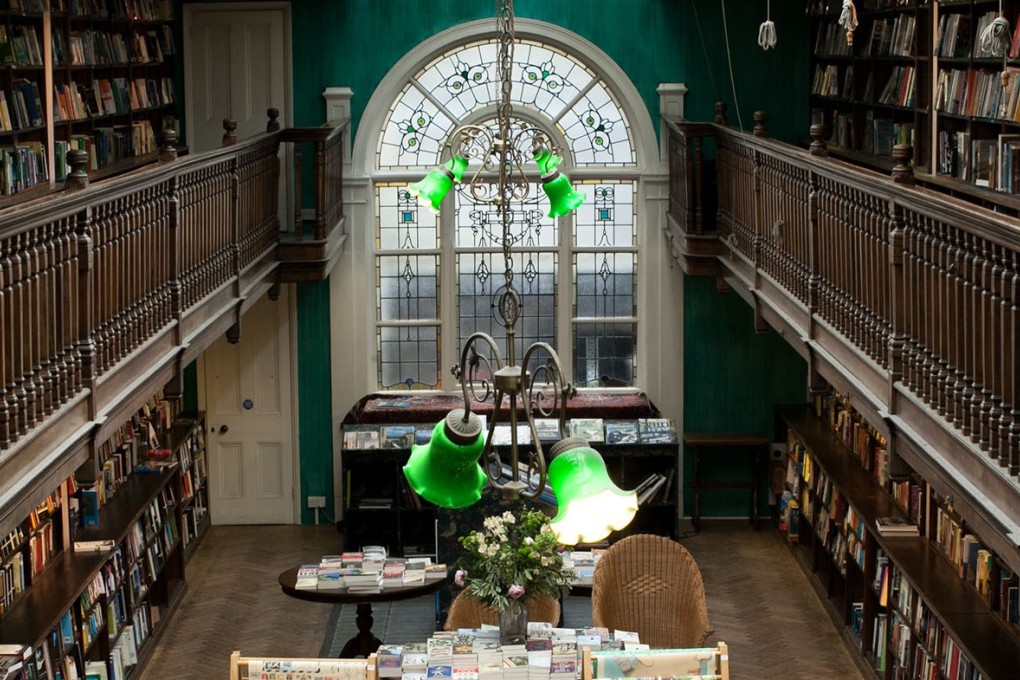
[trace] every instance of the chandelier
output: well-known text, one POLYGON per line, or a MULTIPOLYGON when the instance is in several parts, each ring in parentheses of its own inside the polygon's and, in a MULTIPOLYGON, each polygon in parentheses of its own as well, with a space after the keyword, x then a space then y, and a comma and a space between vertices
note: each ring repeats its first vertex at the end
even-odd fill
POLYGON ((434 429, 429 444, 415 446, 403 472, 413 490, 427 500, 443 507, 465 507, 477 502, 486 483, 500 490, 507 499, 538 499, 549 485, 557 498, 558 514, 550 523, 562 544, 596 541, 629 524, 637 509, 636 492, 620 490, 609 478, 603 458, 583 439, 566 437, 566 402, 577 391, 565 378, 556 350, 546 342, 534 342, 525 350, 518 365, 516 328, 523 304, 514 283, 512 245, 513 204, 525 201, 532 189, 526 170, 537 171, 550 206, 549 218, 566 216, 584 202, 585 194, 574 191, 568 177, 557 168, 563 160, 552 137, 536 126, 513 122, 511 99, 515 41, 513 0, 498 0, 496 18, 498 38, 497 70, 500 92, 495 131, 485 125, 462 125, 452 133, 443 151, 449 149, 450 159, 407 188, 424 205, 438 215, 443 200, 456 183, 476 202, 494 206, 501 233, 505 283, 493 306, 506 335, 506 354, 489 334, 477 331, 468 338, 452 371, 461 386, 465 407, 451 411, 434 429), (534 418, 558 418, 560 440, 551 449, 548 466, 534 418), (509 461, 504 463, 501 449, 493 445, 493 434, 505 411, 509 426, 509 461), (494 408, 486 431, 471 405, 491 400, 494 408), (529 428, 531 445, 524 460, 518 426, 529 428), (472 161, 478 165, 470 175, 472 161))

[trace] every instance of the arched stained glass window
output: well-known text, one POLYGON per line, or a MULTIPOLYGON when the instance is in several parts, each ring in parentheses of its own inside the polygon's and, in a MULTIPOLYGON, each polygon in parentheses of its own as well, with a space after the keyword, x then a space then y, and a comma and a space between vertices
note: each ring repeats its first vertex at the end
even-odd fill
MULTIPOLYGON (((577 387, 634 385, 638 322, 636 303, 637 261, 637 166, 629 122, 611 86, 578 56, 535 40, 519 39, 515 44, 511 96, 516 122, 545 130, 559 145, 575 189, 588 195, 583 205, 573 214, 557 219, 547 217, 548 201, 537 183, 526 200, 513 207, 511 235, 512 272, 523 305, 517 328, 518 351, 539 339, 554 346, 577 387)), ((407 191, 407 182, 418 180, 423 172, 450 159, 446 143, 458 126, 470 123, 492 126, 499 97, 496 40, 473 41, 440 54, 410 76, 383 121, 377 149, 375 186, 376 230, 375 247, 379 384, 380 389, 452 389, 456 386, 449 372, 468 336, 477 331, 487 332, 502 345, 506 336, 494 312, 494 303, 505 286, 502 233, 493 206, 475 202, 465 191, 451 191, 438 217, 420 207, 407 191)))

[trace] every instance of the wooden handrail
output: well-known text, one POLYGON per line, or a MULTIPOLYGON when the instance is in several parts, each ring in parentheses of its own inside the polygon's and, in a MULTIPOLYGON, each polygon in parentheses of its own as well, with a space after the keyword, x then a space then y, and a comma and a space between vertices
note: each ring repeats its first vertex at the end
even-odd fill
POLYGON ((314 182, 316 188, 313 239, 320 241, 325 240, 333 229, 342 226, 343 211, 342 178, 344 140, 348 132, 350 120, 345 120, 336 125, 326 125, 315 128, 292 128, 283 132, 281 141, 292 144, 294 149, 295 192, 295 238, 303 241, 301 187, 303 147, 309 145, 313 146, 315 175, 314 182))
MULTIPOLYGON (((1020 501, 1020 227, 1016 219, 912 183, 908 149, 900 149, 894 178, 826 156, 817 133, 813 152, 724 125, 682 122, 670 125, 671 194, 666 228, 688 266, 696 245, 708 238, 715 242, 709 267, 703 257, 697 272, 717 275, 755 307, 756 319, 778 328, 808 360, 811 371, 857 394, 890 435, 902 434, 903 456, 941 478, 935 482, 974 504, 974 522, 1003 531, 1002 512, 1020 501), (717 210, 694 220, 689 188, 698 177, 691 163, 709 137, 713 140, 717 210), (974 487, 953 478, 952 469, 971 471, 974 487)), ((1014 564, 1020 564, 1015 535, 1003 536, 999 546, 1014 564)))

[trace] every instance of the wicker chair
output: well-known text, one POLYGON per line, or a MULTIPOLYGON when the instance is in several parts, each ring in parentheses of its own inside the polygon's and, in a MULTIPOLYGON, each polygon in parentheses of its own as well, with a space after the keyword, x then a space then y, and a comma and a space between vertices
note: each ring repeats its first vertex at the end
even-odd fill
POLYGON ((686 548, 674 541, 658 536, 637 533, 610 546, 597 564, 593 577, 592 590, 593 623, 597 626, 638 632, 642 643, 647 643, 653 648, 681 648, 702 647, 713 629, 709 623, 703 582, 699 568, 686 548))
MULTIPOLYGON (((472 595, 469 589, 465 589, 458 594, 452 603, 443 629, 448 631, 460 628, 478 628, 483 624, 499 625, 499 615, 496 610, 486 605, 472 595)), ((541 595, 528 600, 528 620, 536 622, 549 622, 554 626, 558 625, 560 618, 560 604, 558 600, 548 595, 541 595)))

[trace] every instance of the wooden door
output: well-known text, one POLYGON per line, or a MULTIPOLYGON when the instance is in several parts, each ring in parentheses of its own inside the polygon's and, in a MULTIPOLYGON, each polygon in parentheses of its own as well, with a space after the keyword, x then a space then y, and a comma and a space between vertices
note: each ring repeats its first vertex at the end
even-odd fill
POLYGON ((232 344, 221 338, 201 356, 199 368, 207 416, 211 520, 215 524, 269 524, 294 523, 296 516, 294 487, 296 476, 294 422, 291 373, 290 286, 285 286, 278 300, 261 299, 242 317, 240 342, 232 344))
POLYGON ((185 6, 186 125, 188 146, 193 151, 204 151, 221 147, 224 118, 232 118, 237 124, 236 137, 241 140, 266 130, 268 107, 279 108, 281 128, 288 126, 289 68, 289 6, 285 3, 217 3, 185 6))

